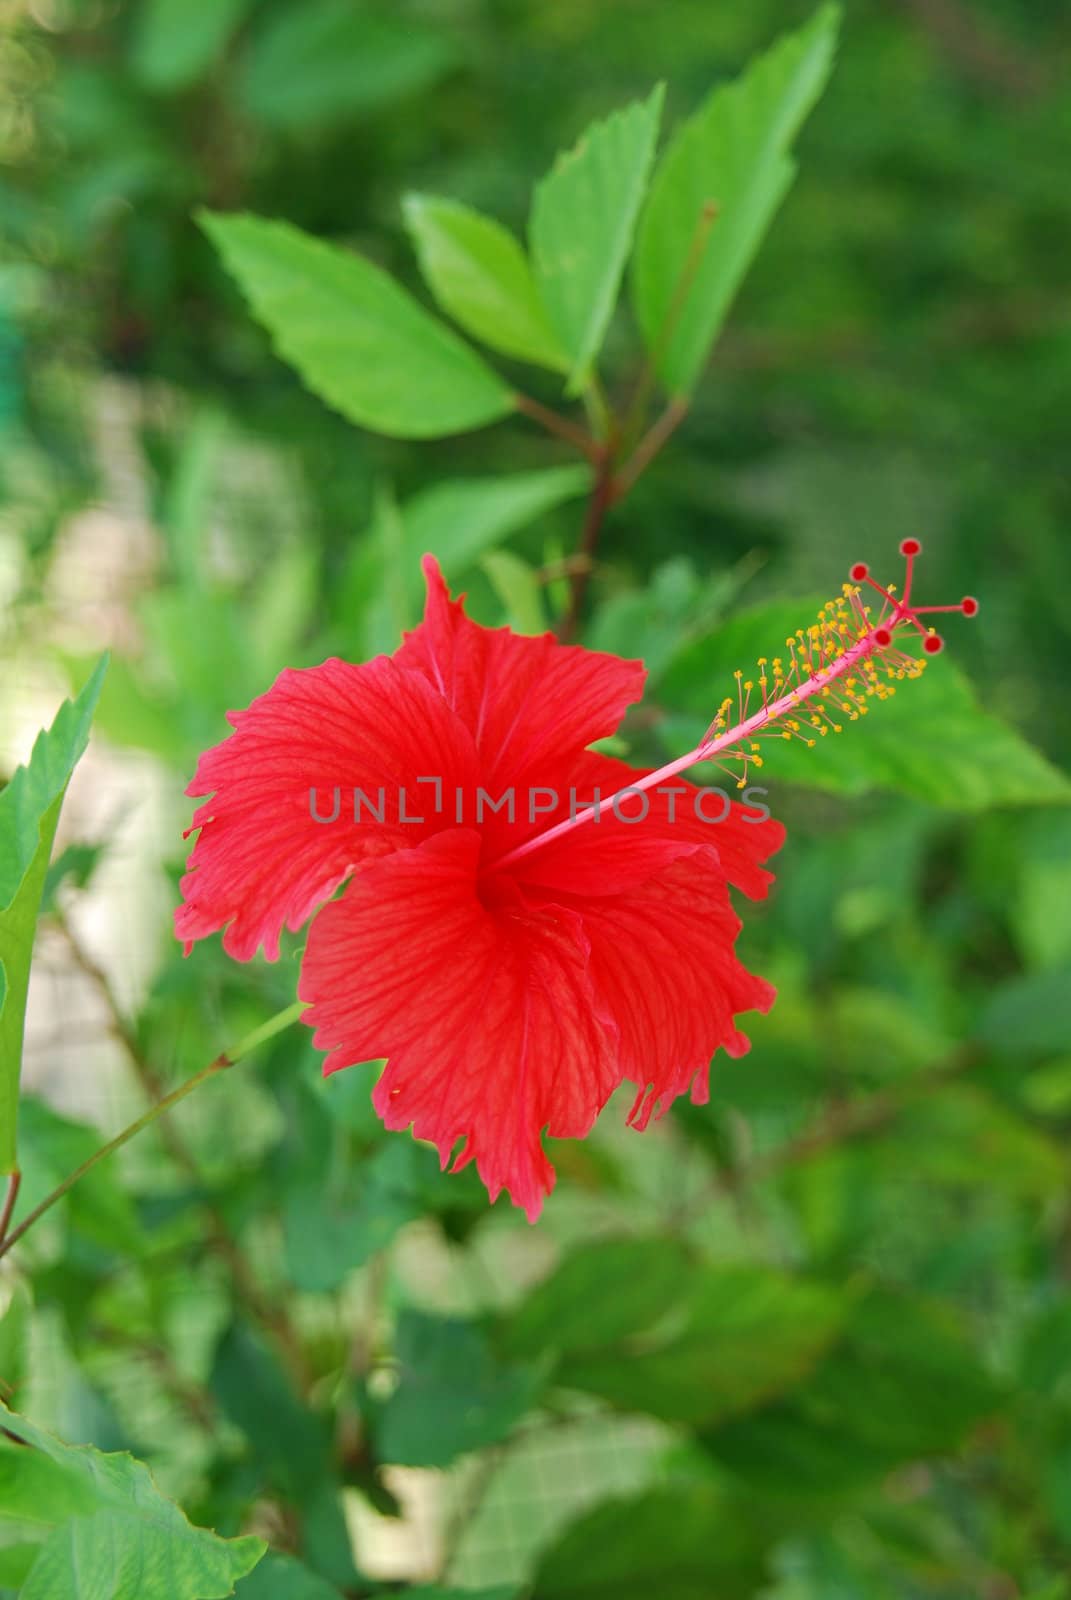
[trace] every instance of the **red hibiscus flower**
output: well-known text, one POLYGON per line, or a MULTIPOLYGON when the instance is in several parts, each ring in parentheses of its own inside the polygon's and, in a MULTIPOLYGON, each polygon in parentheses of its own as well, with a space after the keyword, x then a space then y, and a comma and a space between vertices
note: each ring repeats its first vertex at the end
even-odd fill
POLYGON ((231 956, 278 958, 281 928, 299 929, 314 913, 298 987, 328 1071, 386 1058, 372 1099, 386 1126, 432 1141, 455 1169, 473 1160, 493 1200, 503 1188, 533 1221, 555 1180, 541 1138, 583 1138, 613 1091, 626 1079, 638 1089, 629 1121, 639 1129, 683 1091, 705 1102, 711 1056, 720 1047, 735 1056, 749 1048, 735 1018, 771 1006, 773 987, 744 969, 733 951, 739 925, 728 886, 761 898, 772 878, 760 865, 783 842, 783 828, 751 808, 726 801, 697 816, 691 787, 681 782, 630 795, 534 848, 530 844, 592 801, 607 801, 646 774, 586 747, 616 730, 628 705, 641 699, 642 663, 472 623, 428 556, 426 616, 393 657, 285 671, 247 710, 229 715, 235 732, 203 756, 188 794, 206 796, 190 828, 200 830, 182 886, 175 931, 186 944, 219 930, 231 956))

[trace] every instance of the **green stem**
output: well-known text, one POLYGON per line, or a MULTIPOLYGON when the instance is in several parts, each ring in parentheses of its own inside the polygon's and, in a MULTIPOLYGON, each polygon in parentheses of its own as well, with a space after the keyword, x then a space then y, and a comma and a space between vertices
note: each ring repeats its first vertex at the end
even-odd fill
POLYGON ((0 1257, 6 1254, 36 1222, 73 1188, 94 1166, 126 1144, 163 1114, 174 1107, 202 1083, 239 1062, 261 1044, 283 1030, 299 1018, 305 1008, 303 1002, 295 1002, 247 1035, 232 1049, 222 1052, 193 1076, 150 1107, 141 1116, 95 1152, 46 1196, 0 1244, 0 1257))

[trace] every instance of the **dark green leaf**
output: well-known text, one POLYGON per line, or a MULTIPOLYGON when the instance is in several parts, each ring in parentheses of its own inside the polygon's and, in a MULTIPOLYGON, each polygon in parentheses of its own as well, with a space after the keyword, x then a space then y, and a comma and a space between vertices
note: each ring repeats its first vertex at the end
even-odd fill
POLYGON ((742 1505, 711 1484, 685 1484, 653 1490, 638 1497, 607 1502, 573 1523, 539 1561, 534 1582, 534 1600, 647 1600, 654 1595, 664 1600, 751 1600, 764 1578, 767 1537, 742 1505))
POLYGON ((487 1446, 506 1436, 535 1401, 540 1387, 539 1376, 528 1368, 503 1366, 495 1361, 484 1335, 472 1324, 407 1310, 402 1313, 396 1335, 396 1355, 399 1366, 397 1388, 379 1408, 374 1422, 379 1456, 386 1462, 417 1466, 446 1466, 459 1455, 487 1446))
POLYGON ((351 0, 303 0, 302 6, 270 12, 247 47, 240 76, 240 92, 249 113, 267 125, 282 129, 321 128, 357 115, 366 115, 407 95, 414 95, 436 81, 453 63, 456 54, 445 36, 408 17, 372 10, 351 0))
POLYGON ((293 1496, 302 1505, 324 1490, 328 1470, 330 1441, 326 1424, 300 1403, 280 1366, 259 1337, 238 1324, 227 1330, 217 1349, 210 1386, 224 1411, 246 1435, 255 1453, 257 1464, 271 1483, 293 1496))
POLYGON ((218 58, 243 17, 251 8, 252 0, 143 0, 137 11, 131 61, 135 74, 149 89, 168 92, 182 89, 202 76, 218 58))
POLYGON ((1040 1056, 1065 1053, 1071 1040, 1071 968, 1028 974, 1001 985, 985 1007, 977 1023, 976 1036, 987 1045, 1015 1059, 1025 1055, 1040 1056))
POLYGON ((510 1316, 505 1336, 506 1347, 514 1355, 535 1359, 552 1350, 566 1356, 608 1348, 651 1327, 682 1302, 688 1291, 691 1266, 689 1255, 679 1242, 673 1238, 609 1239, 575 1248, 549 1277, 537 1286, 510 1316))
POLYGON ((295 367, 308 387, 350 420, 383 433, 404 438, 436 437, 480 427, 507 414, 514 407, 510 387, 448 328, 431 316, 383 270, 355 253, 317 239, 287 224, 247 215, 201 214, 202 224, 245 293, 256 316, 268 328, 279 355, 295 367))
POLYGON ((952 1450, 972 1425, 998 1408, 1001 1393, 976 1358, 956 1318, 943 1307, 875 1289, 857 1306, 843 1336, 800 1389, 756 1413, 720 1424, 705 1436, 713 1454, 757 1492, 792 1498, 855 1493, 899 1463, 952 1450))
POLYGON ((558 1381, 597 1395, 623 1410, 644 1412, 667 1421, 698 1424, 751 1409, 767 1399, 803 1382, 836 1336, 847 1309, 845 1297, 831 1289, 757 1266, 713 1266, 691 1273, 682 1315, 648 1335, 626 1340, 615 1350, 573 1354, 559 1365, 558 1381))
POLYGON ((239 1600, 343 1600, 342 1591, 293 1558, 270 1552, 257 1566, 250 1575, 242 1580, 235 1591, 239 1600))

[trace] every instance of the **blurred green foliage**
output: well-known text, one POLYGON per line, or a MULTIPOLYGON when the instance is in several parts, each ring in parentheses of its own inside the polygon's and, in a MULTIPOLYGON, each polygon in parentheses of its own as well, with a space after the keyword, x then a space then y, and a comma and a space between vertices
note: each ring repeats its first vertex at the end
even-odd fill
MULTIPOLYGON (((237 1584, 242 1600, 335 1600, 427 1579, 423 1594, 685 1600, 1065 1600, 1071 1592, 1071 1296, 1066 1139, 1071 1113, 1071 721, 1061 690, 1068 652, 1071 171, 1071 12, 994 0, 850 0, 832 81, 798 138, 799 169, 671 443, 606 522, 585 607, 583 641, 648 659, 652 694, 625 734, 636 761, 684 749, 732 679, 861 559, 882 570, 905 533, 922 537, 933 596, 980 595, 983 612, 925 677, 834 749, 770 754, 763 778, 789 831, 774 898, 743 934, 744 958, 781 991, 747 1058, 718 1061, 711 1106, 683 1108, 640 1137, 610 1108, 590 1142, 554 1149, 561 1182, 537 1231, 374 1117, 362 1068, 322 1082, 310 1042, 294 1029, 95 1172, 2 1263, 0 1381, 19 1417, 0 1436, 0 1595, 71 1596, 71 1552, 94 1564, 135 1523, 146 1563, 195 1550, 191 1597, 226 1593, 259 1536, 273 1552, 237 1584), (404 1509, 402 1564, 382 1561, 382 1541, 404 1509)), ((175 798, 171 879, 183 860, 181 792, 198 754, 283 666, 391 649, 419 609, 416 557, 433 547, 482 620, 536 630, 561 616, 590 473, 509 406, 514 383, 550 405, 599 340, 565 303, 547 323, 514 245, 476 213, 522 236, 531 190, 587 129, 666 84, 663 143, 717 84, 810 14, 806 3, 610 0, 11 0, 0 12, 0 542, 4 662, 48 663, 80 687, 104 645, 114 650, 95 725, 110 746, 155 757, 175 798), (248 311, 196 214, 277 218, 388 271, 430 313, 432 303, 504 358, 482 392, 499 425, 418 445, 356 429, 304 387, 248 311), (151 555, 123 574, 119 612, 68 615, 56 580, 73 537, 105 540, 94 507, 119 527, 151 523, 151 555), (512 287, 492 323, 450 277, 461 244, 512 287)), ((294 962, 238 968, 209 946, 182 963, 162 925, 154 976, 134 1015, 115 1007, 132 1094, 155 1096, 293 996, 294 962)), ((100 1141, 100 1132, 29 1096, 20 1109, 21 1217, 100 1141)), ((675 238, 662 199, 641 227, 636 277, 604 330, 609 399, 627 399, 650 322, 644 266, 675 238)), ((64 929, 110 853, 102 831, 45 886, 46 918, 64 929)), ((639 112, 611 167, 625 187, 645 161, 639 112)), ((560 244, 549 225, 534 255, 545 280, 560 244)), ((702 136, 742 151, 712 117, 702 136)), ((781 149, 760 169, 778 191, 781 149)))

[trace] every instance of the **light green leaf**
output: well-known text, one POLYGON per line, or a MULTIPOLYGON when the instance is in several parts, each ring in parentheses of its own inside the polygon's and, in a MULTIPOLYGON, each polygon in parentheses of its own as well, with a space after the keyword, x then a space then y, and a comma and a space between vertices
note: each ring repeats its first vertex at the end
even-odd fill
POLYGON ((64 701, 50 729, 38 735, 29 763, 18 770, 0 794, 0 966, 6 979, 0 997, 0 1175, 12 1172, 16 1165, 16 1120, 25 1008, 35 927, 62 800, 71 775, 88 742, 89 730, 107 665, 106 656, 99 662, 76 701, 64 701))
MULTIPOLYGON (((979 706, 970 686, 946 654, 928 661, 921 679, 900 683, 892 700, 872 703, 865 720, 845 724, 841 735, 828 734, 811 750, 798 740, 763 739, 764 768, 751 779, 771 788, 781 781, 853 796, 884 787, 940 806, 972 811, 1003 804, 1066 803, 1071 796, 1071 782, 1013 730, 979 706)), ((682 753, 700 739, 720 701, 733 687, 733 671, 739 667, 748 675, 758 657, 783 653, 784 638, 815 617, 820 603, 811 600, 793 604, 779 602, 740 614, 719 631, 688 646, 667 669, 660 688, 660 700, 675 713, 684 709, 695 716, 669 716, 661 733, 675 753, 682 753)))
POLYGON ((590 485, 590 468, 577 465, 477 479, 455 479, 429 488, 406 502, 403 511, 406 545, 411 556, 435 553, 447 578, 456 578, 485 551, 556 506, 581 496, 590 485))
POLYGON ((569 364, 540 301, 529 263, 519 242, 503 225, 467 206, 447 199, 411 194, 404 201, 404 216, 424 278, 440 307, 472 335, 501 353, 558 371, 567 371, 569 364))
POLYGON ((167 92, 179 90, 194 82, 206 72, 218 58, 246 12, 251 9, 252 0, 143 0, 136 13, 131 58, 134 73, 148 89, 167 92))
POLYGON ((406 438, 436 437, 480 427, 509 413, 514 399, 508 385, 447 327, 431 316, 383 270, 357 254, 314 238, 291 225, 249 215, 201 213, 201 223, 250 302, 253 312, 269 331, 278 354, 295 367, 310 389, 352 421, 388 435, 406 438))
POLYGON ((48 1529, 21 1593, 27 1600, 143 1600, 150 1594, 168 1595, 168 1600, 212 1600, 232 1594, 236 1581, 250 1571, 265 1552, 260 1538, 221 1539, 213 1532, 192 1526, 179 1508, 160 1494, 146 1466, 125 1454, 104 1454, 90 1447, 70 1447, 0 1405, 0 1483, 0 1515, 37 1523, 48 1529))
POLYGON ((444 34, 421 25, 412 17, 393 16, 388 9, 377 12, 348 0, 303 0, 303 4, 269 13, 250 42, 239 78, 239 93, 249 114, 276 129, 321 128, 356 115, 365 115, 433 84, 454 63, 455 51, 444 34))
POLYGON ((659 164, 640 223, 633 272, 633 296, 637 317, 650 350, 659 350, 658 369, 666 388, 675 394, 687 394, 697 382, 729 304, 795 174, 795 163, 788 152, 797 130, 823 90, 832 66, 839 15, 836 6, 824 5, 803 29, 780 39, 736 80, 716 88, 698 112, 681 127, 659 164), (702 214, 711 201, 718 211, 689 290, 681 303, 678 288, 689 269, 702 214), (667 316, 676 318, 669 338, 662 338, 667 316))
POLYGON ((548 624, 543 601, 543 592, 533 568, 510 551, 491 551, 483 557, 480 563, 505 609, 507 624, 516 632, 529 635, 539 635, 547 630, 548 624))
POLYGON ((562 154, 534 192, 529 228, 530 249, 537 283, 552 324, 571 358, 570 393, 583 389, 602 344, 614 308, 653 157, 663 101, 663 87, 659 85, 645 102, 636 102, 591 126, 571 151, 562 154))
POLYGON ((396 649, 402 629, 415 624, 422 612, 424 588, 420 558, 428 552, 436 556, 448 582, 455 583, 483 554, 554 507, 581 496, 590 485, 590 470, 583 464, 476 479, 455 479, 428 488, 407 501, 399 513, 389 496, 378 497, 372 538, 364 543, 350 573, 351 590, 365 606, 363 643, 367 654, 396 649))

